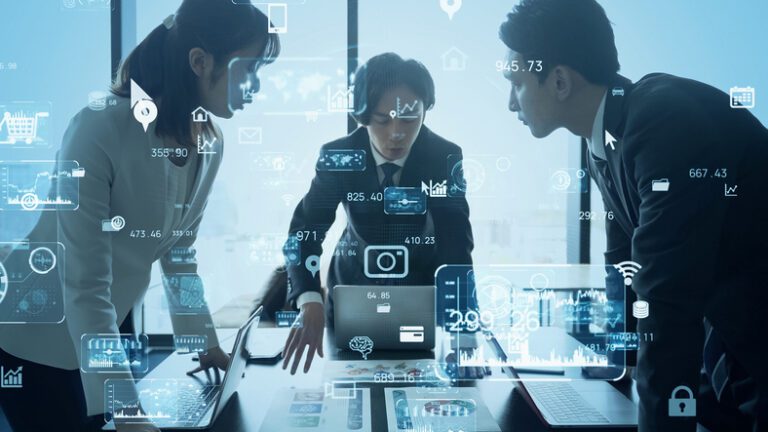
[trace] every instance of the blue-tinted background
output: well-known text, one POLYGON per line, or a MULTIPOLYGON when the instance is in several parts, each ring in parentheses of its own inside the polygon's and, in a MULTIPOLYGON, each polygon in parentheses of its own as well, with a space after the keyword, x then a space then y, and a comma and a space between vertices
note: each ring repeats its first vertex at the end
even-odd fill
MULTIPOLYGON (((438 0, 360 0, 359 33, 361 63, 377 53, 392 51, 424 62, 436 81, 437 103, 425 123, 439 134, 463 147, 465 157, 482 165, 482 186, 469 199, 476 242, 475 261, 481 263, 560 263, 572 260, 579 241, 573 234, 579 218, 576 195, 555 190, 551 177, 558 170, 578 170, 579 140, 562 130, 543 140, 535 140, 507 109, 508 84, 494 66, 504 56, 504 47, 497 37, 498 27, 515 2, 496 0, 466 0, 451 21, 440 8, 438 0), (443 62, 458 54, 457 63, 443 62)), ((201 229, 198 245, 201 272, 212 310, 257 293, 281 258, 280 250, 293 209, 308 187, 320 145, 347 133, 346 115, 322 113, 314 122, 306 112, 317 109, 327 87, 344 81, 346 73, 347 0, 308 0, 289 4, 288 32, 284 36, 281 60, 262 71, 263 98, 230 121, 221 121, 226 143, 224 163, 201 229), (238 144, 239 127, 262 127, 262 144, 238 144), (296 79, 280 90, 274 83, 287 76, 304 77, 311 84, 308 93, 299 90, 301 81, 296 79), (267 158, 282 160, 279 169, 267 169, 256 163, 267 158)), ((667 72, 703 81, 727 92, 731 86, 751 86, 757 90, 755 116, 768 124, 768 103, 763 103, 768 87, 768 57, 766 53, 768 3, 759 0, 726 2, 711 0, 602 0, 614 27, 623 74, 634 81, 651 72, 667 72)), ((107 89, 110 77, 110 10, 67 9, 65 0, 4 1, 1 7, 4 23, 0 28, 0 102, 19 100, 51 102, 50 148, 22 151, 0 146, 0 160, 53 159, 69 119, 87 104, 90 91, 107 89), (16 70, 8 70, 8 63, 16 63, 16 70)), ((135 13, 126 13, 126 25, 136 38, 124 41, 130 48, 179 6, 180 0, 125 0, 135 13)), ((157 277, 146 301, 147 332, 170 332, 167 308, 157 277)), ((0 212, 0 242, 23 237, 36 219, 36 213, 0 212)), ((602 263, 603 221, 592 222, 592 262, 602 263)), ((342 213, 325 246, 331 251, 343 220, 342 213)), ((593 189, 593 209, 602 210, 599 194, 593 189)))

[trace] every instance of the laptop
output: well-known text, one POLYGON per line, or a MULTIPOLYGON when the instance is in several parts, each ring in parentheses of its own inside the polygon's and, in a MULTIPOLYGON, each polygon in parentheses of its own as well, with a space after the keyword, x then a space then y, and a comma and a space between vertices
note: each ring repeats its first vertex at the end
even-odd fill
MULTIPOLYGON (((635 403, 606 381, 580 379, 576 376, 570 378, 566 375, 557 376, 547 372, 533 373, 518 371, 511 367, 502 367, 506 375, 514 380, 526 401, 533 407, 540 419, 553 428, 585 427, 594 428, 637 428, 638 408, 635 403)), ((558 351, 572 352, 580 347, 586 349, 582 344, 558 328, 563 334, 552 335, 558 351)), ((507 358, 501 345, 490 332, 486 332, 486 337, 493 348, 502 360, 506 362, 507 358)))
POLYGON ((435 300, 436 290, 434 285, 389 286, 381 285, 370 286, 360 285, 336 285, 333 290, 335 335, 336 347, 346 350, 360 350, 367 342, 366 337, 373 345, 369 352, 379 350, 432 350, 435 346, 435 300), (359 343, 358 349, 353 349, 349 344, 354 340, 359 343))
MULTIPOLYGON (((245 350, 245 345, 251 327, 258 324, 263 307, 259 307, 238 330, 228 366, 223 379, 219 379, 218 371, 213 371, 217 379, 213 382, 205 382, 199 378, 185 375, 175 379, 176 398, 175 415, 168 418, 151 418, 153 425, 163 429, 209 429, 235 393, 244 373, 249 355, 245 350)), ((136 385, 140 395, 146 392, 141 390, 149 390, 153 381, 159 381, 150 374, 148 377, 139 381, 136 385)), ((114 421, 110 421, 103 430, 115 430, 114 421)))

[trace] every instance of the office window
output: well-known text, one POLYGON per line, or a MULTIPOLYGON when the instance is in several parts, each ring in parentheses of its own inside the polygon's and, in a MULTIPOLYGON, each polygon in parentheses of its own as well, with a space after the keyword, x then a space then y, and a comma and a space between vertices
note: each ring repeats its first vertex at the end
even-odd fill
MULTIPOLYGON (((224 159, 208 204, 196 244, 199 273, 203 280, 210 310, 214 313, 226 305, 243 305, 246 298, 259 292, 274 269, 284 262, 282 246, 287 236, 288 223, 297 204, 309 187, 320 146, 347 133, 347 115, 328 111, 328 93, 347 87, 347 17, 345 1, 320 2, 286 1, 287 8, 269 8, 267 3, 253 3, 270 16, 275 27, 280 25, 282 52, 278 60, 260 71, 261 89, 254 103, 228 120, 216 119, 224 134, 224 159)), ((159 271, 155 269, 150 289, 145 300, 144 319, 146 333, 171 333, 168 308, 159 271)), ((140 41, 182 3, 176 0, 137 0, 136 5, 136 42, 140 41)), ((329 242, 337 240, 344 217, 340 211, 336 230, 328 234, 329 242)), ((327 268, 331 254, 324 254, 323 268, 327 268)))
POLYGON ((452 16, 442 10, 439 1, 390 0, 384 3, 374 0, 360 0, 359 12, 360 65, 376 54, 390 51, 422 62, 430 72, 436 85, 436 105, 427 115, 425 124, 436 133, 462 147, 465 160, 464 168, 470 187, 468 198, 475 243, 473 258, 476 263, 510 264, 517 263, 566 263, 566 225, 577 215, 574 208, 568 215, 568 198, 571 193, 578 193, 577 180, 578 158, 572 161, 579 144, 569 140, 566 132, 558 131, 545 140, 535 140, 526 127, 507 109, 510 85, 497 69, 497 62, 505 61, 505 46, 497 37, 499 26, 512 5, 508 2, 464 2, 452 16), (566 187, 564 175, 572 177, 566 187))
MULTIPOLYGON (((6 163, 23 160, 54 161, 69 121, 76 113, 91 103, 96 107, 110 84, 110 11, 108 5, 98 2, 86 5, 60 0, 41 0, 33 2, 3 2, 3 17, 7 18, 0 28, 1 47, 0 52, 0 120, 7 111, 10 116, 0 127, 0 160, 6 163), (50 35, 52 30, 57 34, 53 39, 50 35)), ((40 216, 40 211, 14 211, 4 207, 0 212, 0 242, 25 238, 40 216)), ((52 161, 36 164, 46 171, 53 167, 52 161)), ((39 185, 37 194, 48 193, 39 185)), ((30 185, 19 185, 27 190, 30 185)))

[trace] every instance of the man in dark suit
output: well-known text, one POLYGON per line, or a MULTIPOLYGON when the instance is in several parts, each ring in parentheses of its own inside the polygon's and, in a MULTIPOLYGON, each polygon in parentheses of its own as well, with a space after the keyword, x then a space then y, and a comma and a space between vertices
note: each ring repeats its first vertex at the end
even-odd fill
POLYGON ((357 109, 353 116, 362 126, 349 135, 322 146, 315 176, 309 190, 294 212, 285 249, 291 288, 288 301, 295 301, 301 312, 301 327, 293 330, 286 343, 283 367, 295 356, 292 368, 294 374, 306 348, 307 356, 304 371, 309 369, 316 349, 322 357, 323 316, 325 311, 329 325, 333 323, 332 287, 340 284, 349 285, 433 285, 436 268, 446 264, 470 264, 473 241, 461 167, 462 148, 437 135, 423 124, 426 111, 433 107, 435 99, 433 81, 427 69, 416 60, 404 60, 394 53, 387 53, 372 58, 356 72, 354 95, 357 109), (334 252, 327 281, 328 298, 324 300, 320 294, 319 263, 325 234, 334 222, 338 204, 343 205, 347 218, 347 224, 334 252))
POLYGON ((507 47, 510 67, 505 74, 512 84, 509 107, 538 139, 561 127, 588 140, 589 171, 602 193, 606 210, 614 213, 614 221, 607 221, 606 265, 631 260, 642 266, 631 284, 637 299, 648 302, 649 317, 637 320, 637 329, 642 334, 635 374, 640 401, 639 431, 694 431, 699 423, 712 431, 768 431, 768 371, 765 342, 768 325, 768 270, 768 184, 765 174, 768 163, 768 131, 747 109, 731 108, 728 95, 708 85, 665 74, 650 74, 634 83, 618 75, 619 65, 613 31, 602 7, 593 0, 523 0, 501 25, 500 36, 507 47), (685 407, 671 399, 687 397, 684 391, 672 395, 677 386, 688 386, 696 399, 694 416, 690 401, 685 407))

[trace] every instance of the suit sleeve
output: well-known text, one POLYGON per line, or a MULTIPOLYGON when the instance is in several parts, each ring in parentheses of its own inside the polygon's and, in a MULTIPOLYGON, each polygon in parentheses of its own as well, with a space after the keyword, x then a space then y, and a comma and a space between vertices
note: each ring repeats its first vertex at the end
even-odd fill
POLYGON ((636 376, 640 401, 639 431, 694 431, 696 427, 695 417, 669 417, 668 401, 674 388, 683 384, 697 394, 703 347, 703 315, 711 289, 726 204, 722 189, 722 183, 712 179, 696 179, 689 176, 690 169, 726 167, 734 174, 736 167, 727 167, 729 159, 722 150, 722 144, 708 138, 713 135, 704 120, 708 117, 697 111, 695 104, 682 104, 682 99, 668 96, 664 100, 649 101, 648 107, 628 123, 623 144, 626 177, 637 189, 640 196, 638 225, 633 234, 631 254, 632 260, 642 265, 632 284, 638 298, 649 302, 649 317, 638 321, 638 330, 642 335, 636 376), (652 180, 663 178, 669 179, 670 187, 668 192, 652 192, 652 180))
MULTIPOLYGON (((436 237, 435 241, 437 253, 437 266, 448 264, 454 264, 471 265, 474 245, 472 229, 469 219, 470 212, 468 203, 464 193, 458 196, 432 199, 429 204, 433 207, 431 213, 434 221, 436 237)), ((458 150, 459 161, 463 159, 461 150, 458 150)))
MULTIPOLYGON (((195 252, 194 245, 202 218, 202 213, 195 221, 189 229, 192 235, 181 237, 168 252, 162 258, 160 262, 163 273, 166 278, 181 275, 196 278, 201 285, 202 280, 197 273, 197 263, 195 259, 195 252), (173 253, 180 253, 189 258, 182 261, 173 259, 173 253)), ((171 314, 172 327, 175 335, 205 335, 208 350, 219 345, 212 318, 206 304, 205 313, 197 314, 171 314)), ((171 294, 166 288, 166 296, 171 294)))
MULTIPOLYGON (((106 133, 89 124, 87 114, 80 113, 72 120, 65 134, 59 156, 60 160, 76 160, 88 173, 79 181, 79 208, 75 211, 57 211, 59 241, 65 246, 67 257, 67 267, 62 278, 66 322, 78 359, 82 365, 81 337, 86 334, 119 334, 116 311, 111 299, 112 275, 112 233, 101 230, 101 221, 110 219, 110 205, 111 185, 114 175, 112 162, 102 145, 107 138, 106 133)), ((83 387, 87 404, 87 415, 96 415, 104 412, 104 384, 107 379, 132 378, 129 367, 120 367, 109 373, 81 373, 83 387)))
POLYGON ((312 274, 305 266, 307 258, 313 255, 320 257, 322 253, 322 243, 327 232, 335 220, 335 214, 343 193, 340 180, 337 173, 326 171, 316 171, 316 175, 312 181, 309 190, 296 207, 290 225, 288 239, 284 247, 288 274, 290 282, 290 290, 287 300, 293 304, 302 293, 309 292, 321 293, 320 273, 312 274))

